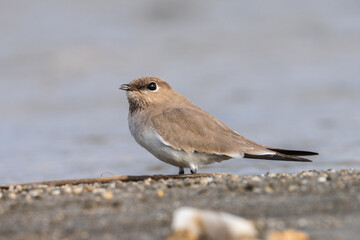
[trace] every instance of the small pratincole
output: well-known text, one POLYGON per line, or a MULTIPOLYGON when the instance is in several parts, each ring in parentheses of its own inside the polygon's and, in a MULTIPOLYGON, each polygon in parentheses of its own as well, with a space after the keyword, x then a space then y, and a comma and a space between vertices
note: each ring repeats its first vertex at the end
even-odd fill
POLYGON ((230 128, 219 120, 195 105, 188 99, 172 89, 168 83, 161 79, 156 77, 142 77, 132 81, 128 84, 121 85, 120 89, 125 90, 129 104, 129 112, 128 119, 130 131, 137 142, 139 144, 160 160, 172 165, 179 167, 179 174, 184 174, 184 168, 190 168, 191 173, 196 173, 199 166, 234 158, 251 158, 269 160, 291 161, 304 162, 311 162, 311 160, 298 156, 318 155, 318 153, 307 151, 289 150, 270 147, 256 143, 242 136, 230 128))

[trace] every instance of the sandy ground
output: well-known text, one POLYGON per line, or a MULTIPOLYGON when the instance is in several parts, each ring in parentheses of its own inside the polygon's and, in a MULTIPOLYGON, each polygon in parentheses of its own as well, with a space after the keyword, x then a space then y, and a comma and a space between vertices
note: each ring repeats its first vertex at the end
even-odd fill
POLYGON ((173 210, 181 206, 191 206, 203 209, 220 210, 244 217, 254 222, 260 233, 259 239, 265 239, 266 233, 271 230, 281 230, 292 228, 309 234, 310 239, 356 239, 359 233, 360 221, 360 170, 344 170, 310 171, 291 174, 268 174, 248 176, 226 175, 213 175, 195 178, 133 181, 115 181, 107 183, 69 184, 59 186, 37 185, 1 187, 0 198, 0 239, 163 239, 171 233, 171 222, 173 210))

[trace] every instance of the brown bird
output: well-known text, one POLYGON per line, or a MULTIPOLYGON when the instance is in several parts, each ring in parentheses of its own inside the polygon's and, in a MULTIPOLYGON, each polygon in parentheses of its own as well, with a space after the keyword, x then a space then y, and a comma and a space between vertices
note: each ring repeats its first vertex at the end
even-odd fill
POLYGON ((188 99, 172 89, 168 83, 161 79, 156 77, 142 77, 132 81, 128 84, 121 85, 120 89, 125 90, 129 104, 129 112, 128 119, 130 131, 138 143, 160 160, 172 165, 179 167, 179 174, 184 174, 184 168, 190 168, 191 173, 196 173, 199 166, 234 158, 251 158, 269 160, 291 161, 304 162, 311 162, 311 160, 298 156, 317 155, 318 153, 307 151, 289 150, 270 147, 259 144, 245 138, 230 128, 219 120, 195 105, 188 99))

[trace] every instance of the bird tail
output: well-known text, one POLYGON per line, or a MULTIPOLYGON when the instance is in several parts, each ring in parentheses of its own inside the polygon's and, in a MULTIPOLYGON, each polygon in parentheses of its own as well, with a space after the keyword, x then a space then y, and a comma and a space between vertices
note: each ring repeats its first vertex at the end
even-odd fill
POLYGON ((296 156, 307 156, 318 155, 318 153, 316 152, 309 151, 293 150, 282 149, 267 147, 268 150, 275 151, 275 152, 287 155, 296 156))
MULTIPOLYGON (((299 157, 293 152, 302 153, 311 153, 309 152, 301 151, 297 151, 283 150, 286 151, 291 151, 289 152, 294 154, 292 155, 283 154, 281 151, 280 153, 280 151, 275 154, 258 155, 254 154, 249 154, 245 153, 244 156, 244 158, 248 158, 266 160, 285 161, 307 162, 312 162, 312 160, 306 158, 300 157, 299 157)), ((311 155, 317 155, 315 154, 308 154, 311 155)))

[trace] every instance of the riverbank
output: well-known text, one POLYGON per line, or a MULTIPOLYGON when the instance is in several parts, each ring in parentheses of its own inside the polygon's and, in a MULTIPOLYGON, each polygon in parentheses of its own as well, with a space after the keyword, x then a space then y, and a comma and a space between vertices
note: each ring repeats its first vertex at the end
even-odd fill
POLYGON ((203 174, 179 177, 158 175, 153 180, 150 176, 133 178, 129 177, 107 182, 67 182, 63 184, 33 184, 1 186, 0 199, 0 239, 163 239, 171 233, 171 223, 173 210, 182 206, 188 206, 226 212, 243 217, 254 222, 260 233, 259 239, 265 239, 268 232, 276 230, 295 229, 309 235, 311 239, 357 239, 360 227, 360 170, 344 170, 311 171, 291 174, 268 174, 248 176, 242 176, 223 174, 203 174))

